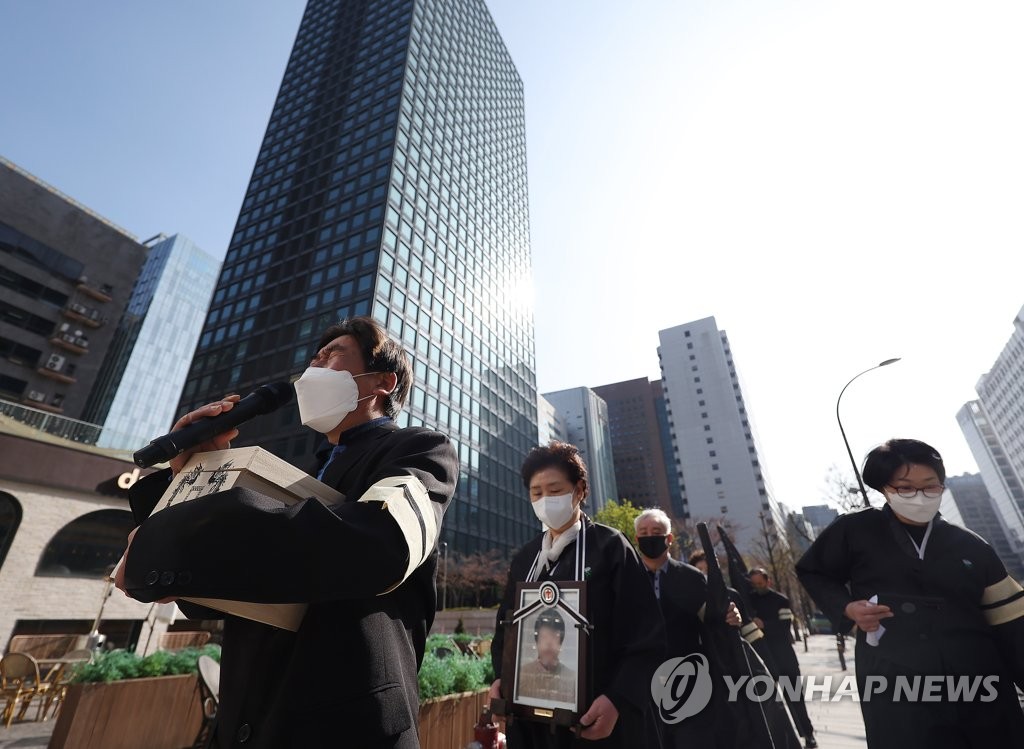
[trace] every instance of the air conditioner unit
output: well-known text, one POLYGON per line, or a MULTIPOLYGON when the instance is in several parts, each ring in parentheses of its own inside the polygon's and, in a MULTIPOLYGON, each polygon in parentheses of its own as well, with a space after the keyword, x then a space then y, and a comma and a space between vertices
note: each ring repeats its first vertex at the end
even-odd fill
POLYGON ((37 402, 45 402, 46 397, 45 394, 38 391, 33 390, 29 390, 27 396, 29 400, 37 402))
POLYGON ((51 354, 45 365, 45 368, 56 371, 60 371, 63 367, 66 360, 66 357, 56 354, 51 354))

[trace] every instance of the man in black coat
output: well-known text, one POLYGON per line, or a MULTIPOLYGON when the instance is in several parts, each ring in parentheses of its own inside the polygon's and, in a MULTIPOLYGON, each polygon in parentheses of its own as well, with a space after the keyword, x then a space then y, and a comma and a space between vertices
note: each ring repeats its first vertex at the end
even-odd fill
MULTIPOLYGON (((641 558, 655 591, 666 627, 667 641, 667 658, 683 657, 695 653, 707 654, 703 641, 705 627, 740 626, 741 620, 736 605, 732 602, 725 620, 711 621, 705 619, 708 600, 708 589, 705 575, 696 567, 671 558, 669 550, 674 538, 669 517, 661 509, 647 509, 637 516, 634 525, 641 558)), ((660 725, 664 747, 711 747, 724 745, 719 740, 724 733, 719 726, 716 734, 715 716, 721 711, 721 705, 714 701, 705 710, 678 723, 660 725)), ((717 673, 716 665, 711 663, 713 672, 717 673)))
MULTIPOLYGON (((411 372, 405 352, 370 318, 355 318, 327 329, 309 369, 296 384, 301 420, 326 435, 332 446, 318 477, 346 496, 342 503, 328 507, 313 498, 287 507, 252 490, 235 489, 184 502, 147 517, 170 480, 171 470, 153 474, 137 484, 131 500, 139 526, 132 534, 116 584, 129 595, 142 601, 200 597, 272 603, 307 603, 309 609, 296 633, 182 603, 186 615, 225 618, 217 747, 243 746, 270 749, 332 747, 413 749, 419 746, 417 673, 436 606, 437 542, 444 511, 454 492, 459 470, 457 454, 445 435, 423 428, 399 429, 393 420, 410 390, 411 372)), ((175 428, 232 409, 236 395, 184 415, 175 428)), ((226 448, 236 431, 219 435, 193 452, 226 448)), ((171 461, 172 472, 182 469, 188 454, 171 461)))
MULTIPOLYGON (((789 600, 785 595, 771 588, 769 574, 762 568, 756 568, 748 574, 752 589, 751 603, 753 607, 754 622, 764 633, 772 659, 768 665, 772 667, 776 678, 798 679, 800 675, 800 667, 793 645, 792 632, 793 614, 789 600)), ((817 744, 801 691, 796 700, 787 699, 796 725, 808 749, 814 749, 817 744)))

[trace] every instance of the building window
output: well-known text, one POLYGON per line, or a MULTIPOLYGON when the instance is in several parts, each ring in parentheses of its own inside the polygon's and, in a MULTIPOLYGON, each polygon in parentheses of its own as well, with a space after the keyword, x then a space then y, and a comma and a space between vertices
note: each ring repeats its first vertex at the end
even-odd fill
POLYGON ((68 577, 104 579, 120 558, 127 544, 128 535, 136 525, 130 511, 110 509, 91 512, 65 525, 51 540, 45 549, 35 572, 36 576, 49 577, 68 577))

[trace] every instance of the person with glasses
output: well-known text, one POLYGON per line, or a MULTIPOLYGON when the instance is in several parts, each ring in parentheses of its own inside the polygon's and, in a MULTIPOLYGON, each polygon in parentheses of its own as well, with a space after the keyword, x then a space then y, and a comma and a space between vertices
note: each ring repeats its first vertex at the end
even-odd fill
POLYGON ((869 452, 862 470, 864 483, 884 495, 886 505, 842 515, 820 534, 797 565, 797 576, 824 613, 844 631, 856 627, 856 677, 869 749, 946 749, 989 746, 1019 746, 1024 736, 1024 720, 1014 684, 1024 687, 1024 589, 1008 575, 1002 561, 984 540, 972 532, 946 522, 938 512, 944 490, 945 470, 941 456, 933 447, 914 439, 893 439, 869 452))

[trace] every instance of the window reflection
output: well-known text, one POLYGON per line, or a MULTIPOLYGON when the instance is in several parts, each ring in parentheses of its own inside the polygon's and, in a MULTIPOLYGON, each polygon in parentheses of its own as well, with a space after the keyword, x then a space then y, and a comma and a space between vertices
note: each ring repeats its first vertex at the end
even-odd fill
POLYGON ((63 527, 49 543, 43 553, 35 574, 44 577, 104 578, 120 558, 126 546, 128 535, 135 525, 131 512, 121 510, 101 510, 86 514, 63 527))

